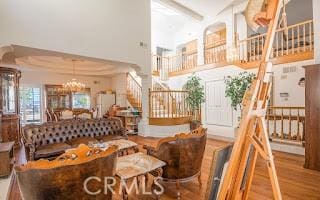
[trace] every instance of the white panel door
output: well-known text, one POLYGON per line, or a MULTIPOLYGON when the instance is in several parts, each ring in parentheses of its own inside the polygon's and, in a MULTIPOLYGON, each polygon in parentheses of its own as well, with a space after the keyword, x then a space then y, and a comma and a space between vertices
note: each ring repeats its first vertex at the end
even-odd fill
POLYGON ((206 100, 205 104, 206 110, 206 123, 209 124, 223 126, 232 126, 233 124, 232 113, 232 109, 231 104, 229 99, 225 97, 225 85, 224 80, 218 80, 214 81, 210 81, 206 82, 206 100))

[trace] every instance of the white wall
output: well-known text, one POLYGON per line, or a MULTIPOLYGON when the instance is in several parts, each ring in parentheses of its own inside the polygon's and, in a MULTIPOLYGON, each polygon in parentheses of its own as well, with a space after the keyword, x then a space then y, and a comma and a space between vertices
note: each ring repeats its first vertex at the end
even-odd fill
POLYGON ((300 79, 305 77, 305 71, 303 67, 304 66, 310 65, 314 64, 314 60, 309 60, 311 61, 304 61, 300 62, 283 64, 274 66, 273 70, 274 74, 274 89, 273 93, 274 97, 274 105, 277 106, 283 106, 304 107, 305 105, 305 88, 303 87, 298 86, 299 81, 300 79), (284 73, 283 70, 285 68, 292 68, 290 67, 296 68, 295 72, 288 73, 284 73), (282 97, 281 98, 280 93, 287 93, 290 95, 287 97, 282 97))
MULTIPOLYGON (((237 118, 238 120, 239 112, 233 111, 232 115, 232 126, 220 126, 208 124, 206 122, 206 115, 205 117, 206 111, 206 106, 204 103, 202 106, 202 115, 203 123, 206 128, 208 128, 208 133, 214 135, 233 138, 234 136, 234 130, 238 125, 237 118)), ((197 72, 196 75, 200 77, 202 79, 202 83, 204 86, 206 82, 212 81, 221 80, 225 79, 225 77, 230 76, 234 76, 241 72, 243 70, 235 66, 229 66, 227 67, 219 68, 208 70, 197 72)), ((173 77, 169 79, 168 84, 171 89, 175 89, 178 90, 182 88, 185 83, 186 83, 187 79, 191 74, 187 74, 185 75, 173 77)))
MULTIPOLYGON (((305 88, 298 86, 298 83, 301 78, 305 77, 304 69, 303 66, 314 64, 314 60, 310 60, 308 61, 304 61, 298 62, 279 65, 275 65, 273 68, 274 76, 274 89, 273 93, 274 99, 274 106, 305 106, 305 88), (296 71, 292 73, 284 74, 282 69, 286 67, 296 67, 296 71), (280 97, 280 93, 289 93, 289 97, 286 99, 280 97)), ((218 68, 197 72, 196 75, 200 77, 204 86, 207 81, 222 80, 228 76, 235 76, 244 70, 241 69, 235 66, 228 66, 226 67, 218 68)), ((233 124, 231 127, 225 126, 221 126, 211 125, 206 123, 206 118, 205 113, 207 108, 205 104, 203 104, 202 109, 202 117, 204 126, 208 128, 208 133, 214 135, 226 137, 234 137, 234 131, 238 124, 237 120, 240 114, 239 111, 233 111, 233 124)), ((180 90, 186 82, 188 78, 191 74, 185 74, 187 75, 176 76, 169 79, 167 83, 171 89, 180 90)), ((256 73, 258 69, 248 70, 252 73, 256 73)))
POLYGON ((142 69, 142 73, 149 74, 151 63, 150 53, 151 51, 151 23, 150 0, 141 0, 137 1, 129 0, 53 0, 2 0, 0 3, 0 47, 3 46, 13 44, 43 49, 102 59, 119 61, 131 63, 139 65, 142 69), (146 43, 148 47, 140 47, 140 42, 146 43))
POLYGON ((316 64, 320 64, 320 30, 320 11, 319 13, 320 5, 320 1, 318 0, 313 0, 313 9, 314 27, 314 31, 315 39, 314 37, 315 43, 315 62, 316 64))
MULTIPOLYGON (((74 76, 68 75, 58 74, 45 72, 27 71, 22 71, 22 76, 20 82, 21 87, 26 86, 30 86, 39 87, 43 90, 41 90, 42 94, 41 102, 42 106, 42 119, 44 119, 44 111, 46 107, 45 100, 44 91, 45 93, 45 85, 48 84, 59 84, 59 85, 71 80, 74 76)), ((94 107, 96 104, 96 95, 98 92, 112 89, 111 78, 103 77, 78 76, 76 76, 76 79, 86 85, 86 87, 91 89, 91 107, 94 107), (95 83, 96 80, 96 85, 95 83)))
POLYGON ((126 107, 128 106, 127 101, 127 88, 126 81, 127 83, 126 74, 124 73, 120 74, 119 74, 112 76, 111 80, 111 84, 112 88, 116 93, 116 103, 122 107, 126 107))
MULTIPOLYGON (((234 36, 232 25, 237 22, 232 20, 233 14, 241 13, 246 8, 246 3, 241 3, 233 8, 229 8, 225 10, 221 13, 216 16, 209 16, 205 17, 203 21, 200 22, 192 21, 184 26, 175 36, 175 45, 177 46, 198 38, 198 65, 203 65, 204 63, 203 53, 204 35, 206 28, 212 25, 216 24, 225 23, 227 30, 227 47, 231 47, 233 40, 233 34, 234 36)), ((246 27, 242 26, 242 29, 240 29, 241 36, 246 33, 247 29, 246 27)), ((240 15, 238 18, 240 25, 243 24, 243 19, 240 15)), ((213 7, 212 10, 216 10, 213 7)))

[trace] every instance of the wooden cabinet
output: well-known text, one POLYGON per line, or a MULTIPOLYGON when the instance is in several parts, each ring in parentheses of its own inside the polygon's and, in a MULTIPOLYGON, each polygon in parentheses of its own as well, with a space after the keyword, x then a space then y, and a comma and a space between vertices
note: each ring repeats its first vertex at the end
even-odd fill
POLYGON ((320 65, 305 66, 306 75, 305 94, 306 97, 305 102, 306 113, 305 113, 306 121, 305 140, 306 138, 305 149, 305 168, 316 170, 320 171, 320 122, 319 124, 320 115, 320 65))
POLYGON ((20 128, 19 105, 19 81, 22 73, 18 70, 10 68, 0 67, 0 91, 1 95, 0 102, 0 112, 2 113, 1 126, 1 131, 0 142, 7 142, 14 141, 16 146, 20 145, 20 128))
POLYGON ((1 162, 0 169, 0 177, 5 177, 10 175, 11 173, 14 162, 14 157, 13 150, 14 142, 9 142, 7 143, 0 143, 0 158, 1 162))
POLYGON ((71 105, 72 97, 71 92, 64 91, 62 85, 46 85, 46 97, 47 109, 52 110, 60 110, 71 109, 71 105))
POLYGON ((6 115, 2 117, 2 138, 4 142, 15 141, 15 146, 20 145, 20 123, 19 125, 20 119, 19 117, 20 116, 12 114, 14 115, 6 115))

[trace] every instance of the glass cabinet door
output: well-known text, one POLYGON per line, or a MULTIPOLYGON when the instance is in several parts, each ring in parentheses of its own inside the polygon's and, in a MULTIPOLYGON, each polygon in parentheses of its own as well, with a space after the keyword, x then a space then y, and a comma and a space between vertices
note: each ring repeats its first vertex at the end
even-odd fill
POLYGON ((59 100, 57 96, 52 96, 48 97, 48 107, 52 109, 57 109, 59 106, 59 100))
POLYGON ((3 113, 15 113, 16 111, 16 100, 15 81, 15 75, 11 73, 6 73, 8 74, 1 74, 1 81, 2 99, 3 113))
POLYGON ((70 99, 69 95, 62 95, 64 96, 60 96, 60 103, 59 107, 62 108, 69 108, 70 106, 69 101, 69 97, 70 99))

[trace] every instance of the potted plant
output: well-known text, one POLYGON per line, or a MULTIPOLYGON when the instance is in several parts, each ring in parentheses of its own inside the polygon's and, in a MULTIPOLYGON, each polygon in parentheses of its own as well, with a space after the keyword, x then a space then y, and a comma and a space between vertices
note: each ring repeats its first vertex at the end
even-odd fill
POLYGON ((192 119, 190 125, 190 129, 193 130, 200 126, 201 124, 201 118, 200 114, 201 104, 206 101, 205 100, 204 86, 202 85, 201 84, 201 78, 200 78, 194 74, 193 73, 188 79, 186 83, 183 88, 188 91, 188 94, 186 98, 186 102, 190 108, 191 109, 192 119))
MULTIPOLYGON (((231 105, 236 111, 240 109, 242 115, 242 109, 243 109, 242 105, 242 101, 246 91, 251 85, 252 82, 255 78, 255 74, 246 72, 241 72, 239 75, 234 77, 228 76, 225 81, 226 87, 225 93, 226 97, 229 97, 231 101, 231 105)), ((241 117, 239 117, 237 122, 240 122, 241 117)))

